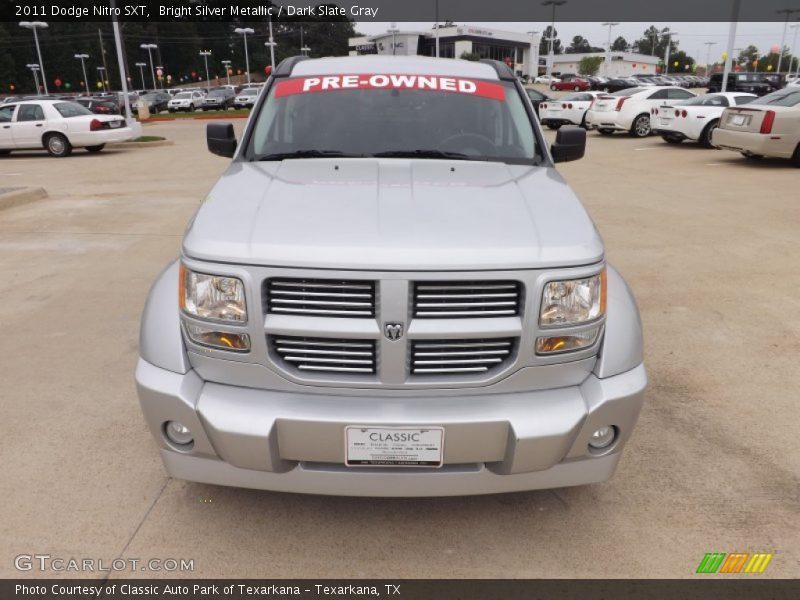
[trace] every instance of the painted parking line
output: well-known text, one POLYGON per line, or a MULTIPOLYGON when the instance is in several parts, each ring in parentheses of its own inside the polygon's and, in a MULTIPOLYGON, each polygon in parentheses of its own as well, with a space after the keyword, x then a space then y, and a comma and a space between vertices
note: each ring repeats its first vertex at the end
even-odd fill
POLYGON ((660 146, 653 146, 649 147, 645 147, 635 148, 633 149, 637 151, 645 150, 649 150, 658 149, 662 147, 660 146))

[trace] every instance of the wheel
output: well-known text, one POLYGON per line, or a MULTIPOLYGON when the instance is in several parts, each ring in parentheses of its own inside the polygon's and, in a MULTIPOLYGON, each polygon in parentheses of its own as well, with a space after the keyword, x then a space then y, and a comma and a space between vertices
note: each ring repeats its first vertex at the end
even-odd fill
POLYGON ((718 120, 714 120, 709 123, 703 130, 699 138, 699 142, 703 147, 708 148, 714 148, 712 141, 712 136, 713 132, 718 126, 718 120))
POLYGON ((578 85, 574 86, 573 90, 576 92, 580 91, 580 86, 576 86, 578 85))
POLYGON ((550 87, 550 88, 552 91, 556 91, 556 87, 555 84, 551 84, 550 87))
POLYGON ((558 130, 561 126, 561 124, 559 123, 548 123, 547 126, 549 129, 554 130, 558 130))
POLYGON ((633 137, 643 138, 649 136, 651 132, 651 128, 649 115, 644 113, 639 115, 634 120, 630 132, 633 137))
POLYGON ((190 105, 187 112, 195 112, 196 108, 195 108, 194 104, 190 104, 190 105))
POLYGON ((747 159, 752 160, 760 160, 764 158, 763 155, 754 154, 747 152, 741 152, 742 156, 743 156, 747 159))
POLYGON ((98 144, 100 145, 88 146, 87 145, 86 150, 91 153, 97 153, 103 150, 105 146, 105 144, 98 144))
POLYGON ((602 135, 610 135, 614 133, 614 131, 613 129, 601 128, 597 131, 602 135))
POLYGON ((795 150, 792 158, 791 161, 794 166, 800 168, 800 145, 799 143, 795 150))
POLYGON ((662 139, 666 142, 672 144, 678 144, 682 143, 683 139, 674 136, 666 135, 661 135, 662 139))
POLYGON ((587 129, 586 120, 586 112, 584 112, 581 122, 579 126, 582 128, 587 129))
POLYGON ((45 148, 51 156, 58 157, 65 157, 70 155, 72 151, 72 147, 67 138, 63 134, 57 133, 51 133, 46 136, 44 142, 45 148))

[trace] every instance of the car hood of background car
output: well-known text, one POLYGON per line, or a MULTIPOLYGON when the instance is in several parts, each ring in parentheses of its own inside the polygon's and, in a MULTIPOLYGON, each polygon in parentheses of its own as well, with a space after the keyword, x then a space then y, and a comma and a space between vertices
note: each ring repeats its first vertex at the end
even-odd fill
POLYGON ((196 259, 229 263, 312 268, 392 270, 463 270, 537 268, 592 264, 603 260, 603 243, 587 212, 554 168, 467 161, 385 159, 313 159, 260 162, 234 162, 216 184, 190 224, 183 241, 183 254, 196 259))

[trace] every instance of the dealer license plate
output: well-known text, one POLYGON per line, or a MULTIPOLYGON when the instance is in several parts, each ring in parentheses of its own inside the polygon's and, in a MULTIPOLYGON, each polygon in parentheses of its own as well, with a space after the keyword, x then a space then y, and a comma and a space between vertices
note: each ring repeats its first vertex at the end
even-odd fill
POLYGON ((741 126, 745 124, 746 119, 746 115, 733 115, 732 120, 732 124, 737 126, 741 126))
POLYGON ((346 466, 419 467, 441 467, 443 458, 444 427, 411 428, 407 427, 385 427, 349 426, 345 428, 346 466))
POLYGON ((121 127, 122 123, 122 121, 111 121, 109 124, 111 128, 117 128, 121 127))

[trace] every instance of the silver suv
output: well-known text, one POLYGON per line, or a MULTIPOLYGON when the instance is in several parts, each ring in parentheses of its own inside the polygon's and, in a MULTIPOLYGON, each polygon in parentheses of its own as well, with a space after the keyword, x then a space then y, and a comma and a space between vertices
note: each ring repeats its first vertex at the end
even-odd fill
POLYGON ((501 63, 409 57, 366 56, 310 60, 300 57, 284 60, 264 89, 238 143, 231 124, 208 124, 208 149, 233 159, 185 231, 181 256, 157 278, 144 310, 136 378, 141 406, 170 476, 199 482, 304 493, 375 496, 435 496, 505 492, 601 482, 611 477, 637 419, 646 385, 639 314, 633 297, 621 276, 605 261, 603 242, 579 200, 554 168, 554 163, 583 157, 586 132, 562 127, 548 149, 530 102, 511 71, 501 63))

